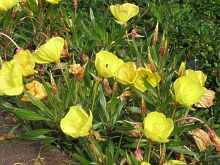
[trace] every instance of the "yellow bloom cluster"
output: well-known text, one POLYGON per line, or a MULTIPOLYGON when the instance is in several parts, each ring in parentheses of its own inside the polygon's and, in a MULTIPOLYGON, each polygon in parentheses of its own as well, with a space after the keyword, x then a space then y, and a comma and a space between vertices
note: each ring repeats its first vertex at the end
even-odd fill
MULTIPOLYGON (((34 68, 36 63, 44 64, 49 63, 55 62, 59 62, 64 45, 64 39, 60 37, 54 37, 50 39, 47 42, 41 46, 33 53, 32 53, 28 50, 26 50, 20 49, 14 56, 12 60, 8 62, 4 62, 0 70, 0 83, 2 84, 0 87, 0 95, 10 95, 8 96, 20 95, 23 91, 24 87, 23 82, 23 77, 29 76, 35 74, 36 72, 34 68)), ((44 97, 36 97, 40 99, 44 97)), ((35 93, 32 90, 31 94, 35 93)), ((34 94, 34 96, 36 95, 37 96, 39 94, 34 94)))
POLYGON ((131 85, 142 92, 146 91, 147 89, 145 86, 145 81, 147 81, 151 86, 156 87, 159 83, 161 79, 158 73, 154 72, 152 72, 149 68, 145 68, 143 67, 137 68, 134 62, 125 62, 114 54, 110 52, 106 51, 101 51, 96 54, 95 65, 98 75, 104 78, 109 78, 113 77, 120 83, 126 85, 131 85))

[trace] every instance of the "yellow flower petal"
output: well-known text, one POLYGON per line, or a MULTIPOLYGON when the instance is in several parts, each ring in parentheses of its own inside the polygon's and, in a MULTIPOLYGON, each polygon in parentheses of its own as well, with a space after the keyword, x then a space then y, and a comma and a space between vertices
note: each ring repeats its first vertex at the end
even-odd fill
POLYGON ((101 51, 96 54, 95 65, 97 71, 99 75, 100 76, 106 78, 114 77, 116 72, 120 66, 124 63, 123 60, 119 59, 117 56, 110 52, 106 51, 101 51))
POLYGON ((45 0, 48 2, 52 4, 57 4, 62 0, 45 0))
POLYGON ((181 76, 183 77, 179 77, 176 81, 175 79, 174 86, 174 88, 175 98, 177 102, 185 106, 190 107, 194 104, 197 103, 204 94, 206 89, 205 88, 201 86, 201 84, 195 81, 193 81, 191 77, 185 76, 181 76))
POLYGON ((19 95, 23 92, 24 85, 23 87, 22 73, 20 65, 19 65, 12 60, 13 61, 8 62, 4 62, 1 69, 0 70, 0 95, 6 95, 10 96, 19 95))
POLYGON ((6 11, 12 8, 13 7, 17 4, 18 4, 18 0, 0 0, 0 11, 6 11))
MULTIPOLYGON (((25 85, 25 87, 28 93, 29 93, 34 97, 37 99, 45 99, 43 98, 47 97, 47 93, 43 85, 44 84, 42 84, 39 82, 35 80, 33 80, 33 81, 25 85)), ((29 100, 28 96, 24 96, 20 99, 23 101, 29 101, 29 100)))
POLYGON ((123 63, 118 69, 117 73, 116 74, 116 80, 120 83, 125 85, 129 85, 133 84, 136 77, 136 67, 135 63, 131 62, 126 62, 128 63, 123 63))
POLYGON ((140 163, 142 164, 140 165, 152 165, 149 163, 144 161, 140 163))
POLYGON ((151 85, 151 86, 155 87, 158 86, 161 80, 161 79, 160 75, 156 72, 153 73, 150 69, 147 68, 146 71, 147 69, 147 80, 151 85))
POLYGON ((138 68, 136 72, 136 77, 134 83, 134 87, 142 92, 145 92, 147 89, 145 85, 145 81, 147 80, 147 72, 145 68, 138 68))
POLYGON ((127 3, 125 3, 120 5, 121 4, 111 5, 110 8, 111 12, 116 19, 116 20, 119 24, 126 25, 127 21, 138 14, 139 12, 139 7, 133 4, 127 3))
POLYGON ((170 160, 164 164, 162 165, 188 165, 184 162, 179 160, 170 160))
POLYGON ((174 128, 174 124, 172 119, 166 117, 163 113, 157 112, 152 112, 148 114, 147 115, 144 119, 144 132, 145 136, 153 141, 161 143, 165 143, 169 141, 168 137, 169 137, 172 132, 174 128))
POLYGON ((205 84, 205 80, 206 82, 207 76, 201 71, 196 71, 189 69, 188 68, 185 72, 185 76, 189 77, 190 79, 199 83, 200 83, 201 86, 204 86, 205 84))
POLYGON ((90 112, 90 116, 88 116, 88 115, 85 111, 81 106, 74 106, 70 107, 69 111, 63 119, 61 120, 60 125, 61 129, 65 134, 70 136, 74 138, 76 138, 85 136, 89 135, 89 132, 92 127, 92 123, 93 117, 91 111, 90 112))
POLYGON ((35 58, 35 62, 41 64, 53 63, 53 62, 57 63, 61 62, 60 61, 61 54, 64 46, 64 39, 60 37, 54 37, 50 39, 46 42, 46 43, 39 47, 33 54, 35 58))
POLYGON ((19 52, 14 55, 13 59, 15 62, 21 66, 23 76, 29 76, 34 74, 35 73, 37 72, 34 70, 35 64, 34 58, 30 51, 28 50, 20 50, 19 52))

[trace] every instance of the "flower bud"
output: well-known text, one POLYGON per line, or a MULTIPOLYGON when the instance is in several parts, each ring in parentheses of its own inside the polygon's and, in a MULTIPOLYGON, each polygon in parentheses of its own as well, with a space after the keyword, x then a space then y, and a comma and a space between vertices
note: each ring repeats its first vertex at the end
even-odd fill
POLYGON ((159 27, 159 23, 157 22, 154 32, 152 38, 152 45, 155 46, 158 40, 158 35, 159 27))
POLYGON ((143 154, 144 152, 139 148, 137 148, 134 152, 135 158, 139 161, 143 161, 143 154))

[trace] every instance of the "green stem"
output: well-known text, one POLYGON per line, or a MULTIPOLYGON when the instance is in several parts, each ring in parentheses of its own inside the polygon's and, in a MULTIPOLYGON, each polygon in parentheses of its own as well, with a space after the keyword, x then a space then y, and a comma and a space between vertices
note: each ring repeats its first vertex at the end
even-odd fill
POLYGON ((152 144, 150 140, 149 143, 149 147, 148 151, 147 162, 150 162, 151 153, 152 149, 152 144))
POLYGON ((165 161, 166 150, 166 146, 164 142, 163 144, 160 144, 160 165, 163 165, 165 161))
POLYGON ((190 109, 188 108, 187 107, 184 117, 187 117, 189 113, 190 109))
POLYGON ((95 80, 95 83, 93 89, 93 93, 92 104, 91 111, 93 112, 96 98, 98 90, 99 82, 99 80, 95 80))

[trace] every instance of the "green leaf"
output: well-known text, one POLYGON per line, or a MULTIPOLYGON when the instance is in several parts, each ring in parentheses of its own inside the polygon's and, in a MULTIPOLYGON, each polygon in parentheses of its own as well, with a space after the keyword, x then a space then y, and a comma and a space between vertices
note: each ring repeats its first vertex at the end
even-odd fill
POLYGON ((49 119, 45 117, 44 117, 37 113, 32 111, 22 109, 16 108, 16 109, 15 111, 11 111, 19 118, 25 120, 38 121, 42 120, 44 121, 48 121, 49 119))

